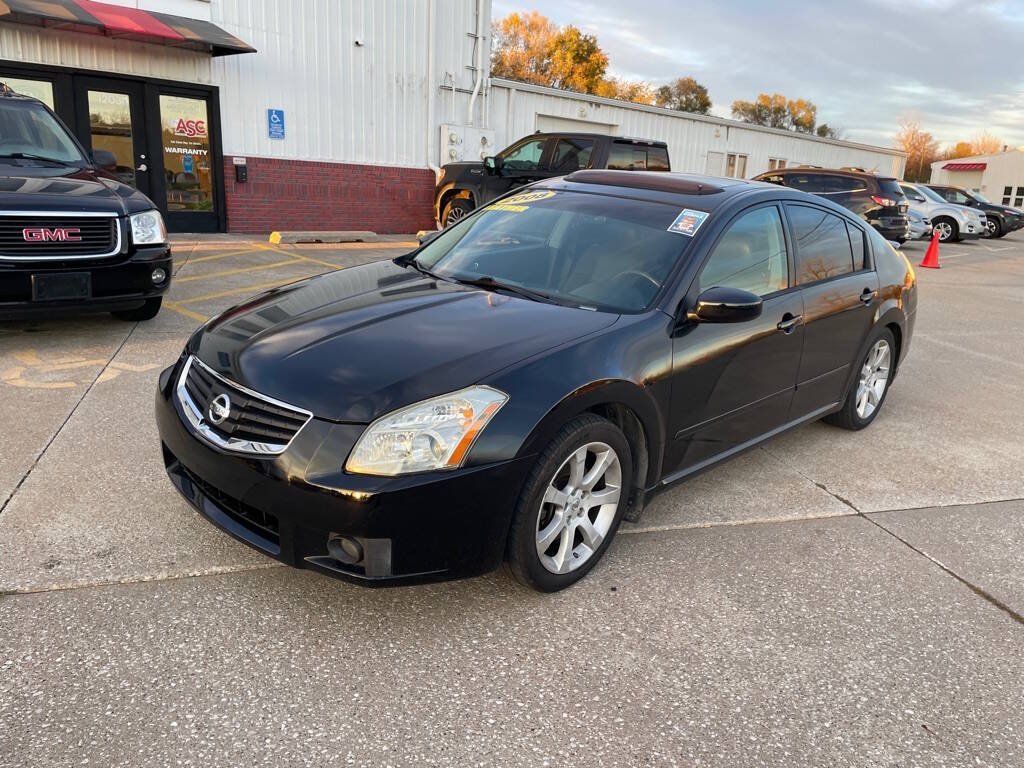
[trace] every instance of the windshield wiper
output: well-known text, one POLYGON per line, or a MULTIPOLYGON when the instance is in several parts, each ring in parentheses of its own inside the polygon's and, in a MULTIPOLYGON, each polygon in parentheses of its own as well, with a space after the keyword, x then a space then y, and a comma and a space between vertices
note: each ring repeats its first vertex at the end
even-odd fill
POLYGON ((0 154, 0 158, 5 159, 25 159, 49 162, 55 163, 63 166, 76 167, 73 163, 63 160, 30 153, 19 152, 9 153, 0 154))
POLYGON ((499 282, 491 276, 483 276, 476 278, 464 278, 451 276, 450 279, 465 285, 488 289, 503 290, 514 293, 529 299, 549 303, 560 303, 553 297, 547 294, 522 287, 499 282))

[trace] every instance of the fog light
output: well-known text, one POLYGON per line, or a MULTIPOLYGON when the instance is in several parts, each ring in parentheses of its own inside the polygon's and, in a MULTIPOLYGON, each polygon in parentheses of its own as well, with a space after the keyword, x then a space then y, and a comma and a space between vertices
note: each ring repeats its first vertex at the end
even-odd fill
POLYGON ((167 272, 162 268, 157 268, 152 271, 151 275, 152 283, 155 285, 160 285, 166 280, 167 276, 167 272))
POLYGON ((354 565, 363 560, 363 549, 361 544, 356 539, 346 536, 339 536, 335 535, 328 540, 327 547, 328 551, 332 557, 342 563, 350 565, 354 565))

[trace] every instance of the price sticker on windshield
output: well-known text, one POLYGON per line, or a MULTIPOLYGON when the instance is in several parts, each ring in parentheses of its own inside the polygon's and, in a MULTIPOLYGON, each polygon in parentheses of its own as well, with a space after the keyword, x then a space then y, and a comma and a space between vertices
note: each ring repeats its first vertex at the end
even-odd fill
POLYGON ((676 218, 668 228, 668 231, 679 233, 690 237, 694 236, 699 229, 709 216, 707 212, 689 209, 684 209, 676 218))
POLYGON ((489 210, 505 211, 512 212, 523 212, 529 208, 528 204, 553 197, 556 193, 551 190, 540 190, 538 191, 520 193, 504 199, 488 206, 489 210))

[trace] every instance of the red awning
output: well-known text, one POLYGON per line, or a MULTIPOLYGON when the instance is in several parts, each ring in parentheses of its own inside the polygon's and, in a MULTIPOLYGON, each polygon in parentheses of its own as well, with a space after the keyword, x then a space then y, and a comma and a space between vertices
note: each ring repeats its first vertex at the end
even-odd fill
POLYGON ((960 171, 982 171, 986 169, 987 165, 986 163, 956 162, 950 162, 943 166, 943 170, 960 171))
POLYGON ((256 52, 254 48, 211 23, 194 19, 115 5, 94 0, 0 0, 0 22, 12 22, 141 41, 204 51, 216 56, 250 52, 256 52))

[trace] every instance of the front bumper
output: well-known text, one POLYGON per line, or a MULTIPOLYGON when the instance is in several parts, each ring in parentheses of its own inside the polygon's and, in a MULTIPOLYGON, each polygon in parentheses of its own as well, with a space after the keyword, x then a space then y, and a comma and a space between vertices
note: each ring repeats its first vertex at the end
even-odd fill
POLYGON ((265 459, 227 453, 197 438, 184 423, 171 390, 178 364, 162 373, 156 400, 156 415, 167 473, 179 492, 206 518, 236 538, 274 558, 295 567, 310 568, 354 582, 371 585, 397 584, 477 575, 495 569, 503 560, 507 535, 516 502, 532 462, 528 457, 460 470, 390 478, 349 475, 342 470, 346 457, 365 426, 310 420, 283 454, 265 459), (360 563, 347 564, 335 559, 326 547, 331 534, 355 538, 366 555, 360 563))
POLYGON ((162 295, 170 287, 172 268, 171 249, 169 245, 134 249, 128 256, 121 255, 96 261, 14 262, 0 261, 0 314, 30 314, 59 312, 68 310, 106 311, 141 307, 146 299, 162 295), (88 298, 43 301, 33 300, 33 276, 73 272, 90 274, 91 294, 88 298), (165 269, 167 277, 159 286, 153 286, 151 274, 157 267, 165 269))

